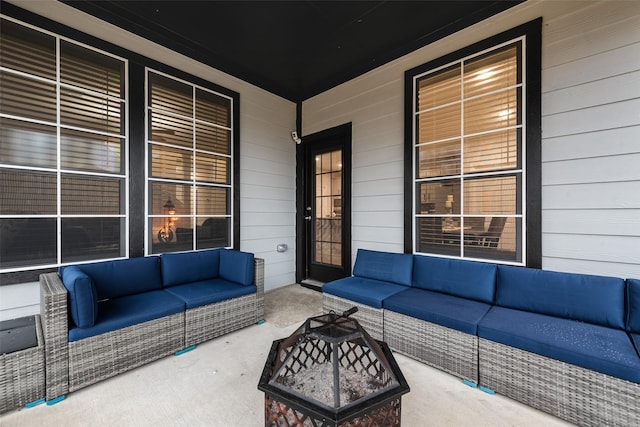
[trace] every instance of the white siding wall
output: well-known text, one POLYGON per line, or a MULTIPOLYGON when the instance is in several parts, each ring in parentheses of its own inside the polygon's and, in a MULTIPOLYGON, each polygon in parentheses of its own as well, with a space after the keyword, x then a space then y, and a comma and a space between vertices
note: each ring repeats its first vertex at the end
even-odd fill
MULTIPOLYGON (((52 1, 15 0, 10 2, 25 9, 166 64, 234 91, 240 93, 241 233, 241 250, 252 252, 265 259, 265 289, 271 289, 295 282, 295 145, 290 138, 290 132, 295 129, 296 107, 294 103, 274 95, 248 83, 176 53, 90 16, 61 3, 52 1), (287 243, 290 249, 284 253, 276 253, 277 243, 287 243)), ((37 285, 31 283, 0 288, 0 319, 39 312, 39 291, 37 285)))
POLYGON ((353 122, 353 199, 352 238, 353 260, 358 247, 401 252, 403 248, 403 197, 404 71, 536 18, 543 16, 542 53, 542 161, 542 231, 543 269, 640 278, 640 1, 529 1, 423 48, 313 98, 303 103, 303 136, 347 122, 353 122))

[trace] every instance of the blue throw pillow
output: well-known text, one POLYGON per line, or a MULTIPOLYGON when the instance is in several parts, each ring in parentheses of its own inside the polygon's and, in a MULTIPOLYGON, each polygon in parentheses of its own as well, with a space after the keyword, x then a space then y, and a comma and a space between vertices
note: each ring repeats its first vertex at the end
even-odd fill
POLYGON ((220 251, 220 261, 219 276, 223 279, 245 285, 249 285, 253 284, 254 278, 254 254, 245 252, 224 249, 220 251))
POLYGON ((76 326, 80 328, 88 328, 94 326, 97 318, 98 308, 97 295, 95 286, 91 278, 76 266, 68 266, 61 270, 61 277, 64 285, 68 292, 68 304, 71 317, 76 326))
POLYGON ((384 252, 361 249, 358 249, 357 256, 353 271, 354 276, 389 282, 406 286, 411 286, 412 273, 413 267, 413 255, 407 254, 384 252))
POLYGON ((220 253, 220 249, 210 250, 195 251, 180 253, 165 253, 160 256, 161 262, 162 278, 164 287, 169 286, 211 279, 218 277, 219 273, 220 253))

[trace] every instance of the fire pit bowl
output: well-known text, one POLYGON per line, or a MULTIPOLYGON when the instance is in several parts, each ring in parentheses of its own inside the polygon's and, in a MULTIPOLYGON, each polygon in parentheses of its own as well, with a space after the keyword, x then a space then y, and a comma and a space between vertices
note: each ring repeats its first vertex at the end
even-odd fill
POLYGON ((341 315, 331 313, 310 318, 290 336, 273 342, 257 388, 265 393, 265 426, 291 427, 358 426, 400 426, 401 396, 409 391, 409 387, 387 344, 372 338, 357 321, 347 317, 358 309, 355 307, 341 315))

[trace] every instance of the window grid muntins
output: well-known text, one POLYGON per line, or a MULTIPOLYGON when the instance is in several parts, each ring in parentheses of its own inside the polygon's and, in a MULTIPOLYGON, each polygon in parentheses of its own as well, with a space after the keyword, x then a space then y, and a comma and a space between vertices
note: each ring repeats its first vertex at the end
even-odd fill
POLYGON ((0 111, 1 130, 0 169, 3 178, 0 205, 0 239, 4 248, 11 248, 10 252, 2 250, 0 271, 7 272, 34 269, 76 262, 125 257, 127 249, 127 182, 126 157, 127 153, 126 96, 126 60, 2 16, 2 58, 0 62, 2 77, 0 111), (79 64, 94 71, 91 84, 84 85, 83 72, 74 68, 79 64), (87 122, 73 122, 73 114, 92 118, 87 122), (55 205, 44 213, 38 210, 39 203, 55 205), (109 68, 103 80, 100 71, 103 66, 109 68), (70 83, 64 81, 70 73, 74 75, 70 83), (114 81, 118 87, 113 91, 114 81))
POLYGON ((233 104, 230 98, 148 69, 148 170, 148 218, 147 229, 149 253, 155 253, 231 246, 233 201, 232 134, 231 119, 233 112, 233 104), (175 208, 170 210, 172 204, 175 208))
POLYGON ((413 153, 414 187, 414 251, 446 256, 485 259, 498 259, 502 262, 522 264, 524 203, 524 153, 523 122, 524 94, 522 56, 523 40, 518 40, 477 54, 414 77, 414 148, 413 153))

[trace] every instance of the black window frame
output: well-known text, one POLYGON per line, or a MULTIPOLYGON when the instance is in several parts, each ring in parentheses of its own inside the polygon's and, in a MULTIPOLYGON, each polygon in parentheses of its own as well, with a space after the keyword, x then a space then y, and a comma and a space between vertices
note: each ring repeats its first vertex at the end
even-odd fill
MULTIPOLYGON (((526 44, 524 60, 525 68, 525 78, 524 85, 526 104, 525 108, 526 166, 526 205, 526 221, 523 225, 523 231, 526 235, 526 245, 523 256, 522 264, 529 267, 540 268, 542 259, 541 242, 541 124, 541 45, 542 17, 526 23, 488 38, 456 51, 413 68, 405 72, 405 143, 404 162, 405 166, 404 183, 404 253, 413 253, 415 233, 414 226, 414 139, 413 131, 415 118, 413 109, 414 97, 414 78, 431 70, 493 48, 523 36, 526 44)), ((492 260, 486 262, 498 262, 492 260)))

